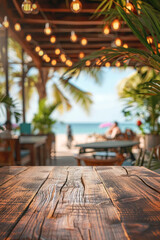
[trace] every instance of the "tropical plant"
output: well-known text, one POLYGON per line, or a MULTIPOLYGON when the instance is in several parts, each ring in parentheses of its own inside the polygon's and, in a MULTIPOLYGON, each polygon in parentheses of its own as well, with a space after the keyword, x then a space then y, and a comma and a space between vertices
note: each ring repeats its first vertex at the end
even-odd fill
POLYGON ((125 100, 125 107, 123 110, 123 112, 126 118, 130 120, 131 118, 136 117, 141 120, 142 124, 140 125, 140 129, 142 133, 160 134, 160 123, 159 119, 160 113, 160 95, 156 95, 151 93, 145 96, 141 93, 146 93, 146 89, 144 89, 144 84, 148 82, 152 82, 154 80, 152 79, 160 78, 160 74, 158 74, 158 76, 156 71, 152 69, 148 69, 147 67, 144 67, 140 69, 130 77, 122 80, 119 85, 118 88, 118 93, 121 99, 125 100))
MULTIPOLYGON (((116 18, 124 21, 140 41, 147 50, 136 49, 138 48, 111 47, 94 52, 77 63, 73 65, 73 67, 66 73, 71 75, 78 71, 84 67, 87 60, 92 60, 92 67, 96 66, 95 65, 95 59, 99 59, 102 65, 109 61, 114 65, 117 61, 121 61, 121 65, 126 66, 129 61, 136 67, 147 66, 153 68, 159 72, 160 70, 160 54, 159 50, 160 46, 160 1, 154 0, 153 1, 149 0, 130 0, 134 7, 134 13, 126 8, 126 0, 103 0, 99 6, 94 16, 104 15, 104 19, 108 24, 116 18), (147 36, 151 36, 153 40, 152 44, 147 41, 147 36)), ((148 85, 145 86, 148 87, 148 85)))
POLYGON ((33 132, 39 133, 41 134, 45 134, 52 133, 52 128, 53 126, 56 122, 56 120, 51 117, 53 116, 51 116, 56 109, 58 107, 59 103, 55 104, 47 104, 47 102, 45 98, 39 102, 39 106, 38 113, 35 114, 33 120, 32 119, 33 128, 33 132))

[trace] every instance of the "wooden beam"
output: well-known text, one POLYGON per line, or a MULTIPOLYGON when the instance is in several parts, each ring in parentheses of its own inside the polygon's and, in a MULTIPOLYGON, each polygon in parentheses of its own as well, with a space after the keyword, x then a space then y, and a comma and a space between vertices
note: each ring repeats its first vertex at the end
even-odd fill
MULTIPOLYGON (((46 8, 44 7, 40 9, 44 12, 50 13, 48 12, 55 13, 72 13, 71 10, 72 9, 62 8, 46 8)), ((87 9, 87 8, 84 9, 85 8, 81 9, 81 13, 89 13, 93 14, 94 13, 96 9, 95 8, 91 8, 87 9)), ((97 11, 100 12, 100 11, 101 10, 97 11)))
POLYGON ((24 18, 24 14, 21 9, 21 7, 17 1, 18 0, 12 0, 15 7, 18 13, 21 18, 24 18))

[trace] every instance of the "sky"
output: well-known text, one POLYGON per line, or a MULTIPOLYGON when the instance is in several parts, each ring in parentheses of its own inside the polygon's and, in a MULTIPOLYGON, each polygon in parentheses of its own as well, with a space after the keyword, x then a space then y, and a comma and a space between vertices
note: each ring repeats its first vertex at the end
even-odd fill
MULTIPOLYGON (((124 105, 123 101, 119 99, 117 92, 117 87, 121 80, 131 75, 136 71, 131 68, 124 69, 112 68, 108 68, 102 67, 100 77, 102 83, 100 85, 96 84, 94 80, 87 74, 83 72, 80 74, 79 78, 72 81, 77 86, 85 91, 91 92, 92 94, 93 105, 91 107, 89 115, 77 104, 72 101, 71 103, 73 107, 70 111, 63 114, 59 114, 58 112, 54 113, 53 117, 61 121, 69 123, 88 123, 111 122, 115 121, 122 122, 126 121, 123 115, 122 110, 124 105)), ((34 113, 37 111, 38 96, 35 94, 31 102, 35 102, 31 106, 30 110, 27 115, 27 121, 30 122, 34 113)), ((51 89, 52 81, 49 82, 47 87, 49 98, 51 98, 51 89)))

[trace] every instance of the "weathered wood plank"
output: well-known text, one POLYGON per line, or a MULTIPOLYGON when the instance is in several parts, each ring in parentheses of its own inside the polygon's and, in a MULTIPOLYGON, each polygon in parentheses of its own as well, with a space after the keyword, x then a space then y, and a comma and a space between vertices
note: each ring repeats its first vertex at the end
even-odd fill
POLYGON ((28 169, 28 167, 22 167, 24 166, 16 167, 18 166, 14 166, 10 167, 4 167, 0 168, 0 186, 12 178, 16 175, 19 174, 24 171, 28 169))
POLYGON ((32 167, 27 170, 22 172, 11 179, 5 183, 1 186, 0 187, 0 239, 5 239, 10 233, 25 212, 27 208, 32 201, 34 197, 37 193, 39 189, 43 184, 46 180, 49 175, 49 174, 52 169, 52 167, 32 167))
POLYGON ((92 167, 55 167, 44 184, 35 197, 25 214, 17 224, 8 238, 9 239, 47 239, 70 240, 74 239, 89 240, 124 239, 124 240, 128 239, 117 213, 116 209, 113 205, 102 183, 97 174, 92 167))
MULTIPOLYGON (((138 171, 143 172, 143 169, 136 168, 136 175, 129 175, 124 168, 117 167, 113 167, 107 168, 96 167, 97 172, 101 178, 108 193, 115 207, 118 209, 120 218, 128 235, 130 239, 152 240, 150 239, 159 240, 160 238, 160 194, 156 191, 143 183, 143 181, 136 176, 140 174, 138 171)), ((157 176, 156 181, 160 182, 157 176)))

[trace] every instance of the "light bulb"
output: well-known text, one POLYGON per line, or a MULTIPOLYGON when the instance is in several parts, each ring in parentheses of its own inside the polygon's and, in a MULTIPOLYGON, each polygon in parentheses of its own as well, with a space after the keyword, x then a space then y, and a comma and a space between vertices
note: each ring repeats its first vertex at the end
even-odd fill
POLYGON ((116 38, 115 41, 116 46, 120 47, 122 44, 122 42, 120 38, 116 38))
POLYGON ((103 32, 106 36, 107 35, 110 33, 110 27, 109 29, 108 25, 106 25, 103 30, 103 32))
POLYGON ((116 67, 120 67, 121 65, 121 64, 118 60, 115 64, 116 67))
POLYGON ((43 56, 44 53, 43 50, 40 50, 38 54, 40 55, 38 56, 43 56))
POLYGON ((129 2, 128 2, 125 7, 125 9, 124 9, 127 14, 131 13, 129 12, 132 11, 133 13, 134 9, 134 6, 129 2))
POLYGON ((73 65, 72 61, 68 59, 66 62, 66 65, 70 67, 73 65))
POLYGON ((85 64, 87 65, 85 66, 90 66, 91 65, 91 61, 89 60, 87 60, 85 64))
POLYGON ((41 50, 39 46, 36 46, 35 49, 36 52, 39 52, 41 50))
POLYGON ((56 50, 55 48, 55 54, 58 55, 59 55, 61 51, 60 50, 58 47, 56 50))
POLYGON ((158 43, 158 48, 160 48, 160 43, 158 43))
POLYGON ((81 41, 81 45, 85 46, 86 44, 87 46, 87 42, 88 42, 86 38, 82 38, 81 41))
POLYGON ((33 3, 32 6, 32 14, 38 14, 39 13, 39 9, 37 4, 35 3, 33 3))
POLYGON ((48 63, 51 61, 50 57, 46 56, 48 57, 44 60, 48 63))
POLYGON ((15 31, 21 31, 21 25, 18 23, 17 22, 14 26, 15 31))
POLYGON ((124 43, 126 44, 123 44, 124 49, 125 48, 128 48, 128 44, 124 43))
POLYGON ((121 25, 119 20, 117 19, 115 19, 112 23, 111 25, 114 30, 118 30, 120 28, 120 24, 121 25))
POLYGON ((153 37, 151 36, 147 36, 147 42, 150 44, 154 43, 153 42, 153 37))
POLYGON ((26 41, 30 42, 32 39, 32 37, 29 33, 26 37, 26 41))
POLYGON ((60 56, 62 62, 66 62, 66 58, 65 54, 62 53, 60 56))
POLYGON ((80 59, 84 58, 85 54, 82 52, 79 53, 79 57, 80 59))
POLYGON ((24 1, 21 6, 22 10, 25 14, 30 14, 32 11, 32 2, 29 0, 24 0, 24 1))
POLYGON ((72 0, 70 7, 73 12, 76 13, 80 12, 82 8, 82 3, 78 0, 72 0))
POLYGON ((54 67, 57 63, 57 62, 54 58, 51 62, 51 63, 54 67))
POLYGON ((48 55, 46 54, 45 55, 44 53, 43 58, 45 61, 48 57, 48 55))
POLYGON ((71 33, 70 39, 72 42, 76 42, 77 40, 77 36, 73 30, 71 33))
POLYGON ((111 66, 110 62, 106 62, 105 65, 106 67, 110 67, 111 66))
POLYGON ((46 35, 50 35, 52 32, 52 30, 50 26, 49 27, 49 23, 46 23, 45 25, 44 32, 46 35))
POLYGON ((99 59, 96 60, 96 65, 99 66, 101 65, 101 60, 99 59))
POLYGON ((54 44, 56 41, 56 37, 55 36, 51 36, 50 38, 50 42, 54 44))
POLYGON ((5 16, 4 19, 3 23, 2 23, 5 28, 9 28, 9 22, 7 16, 5 16))

